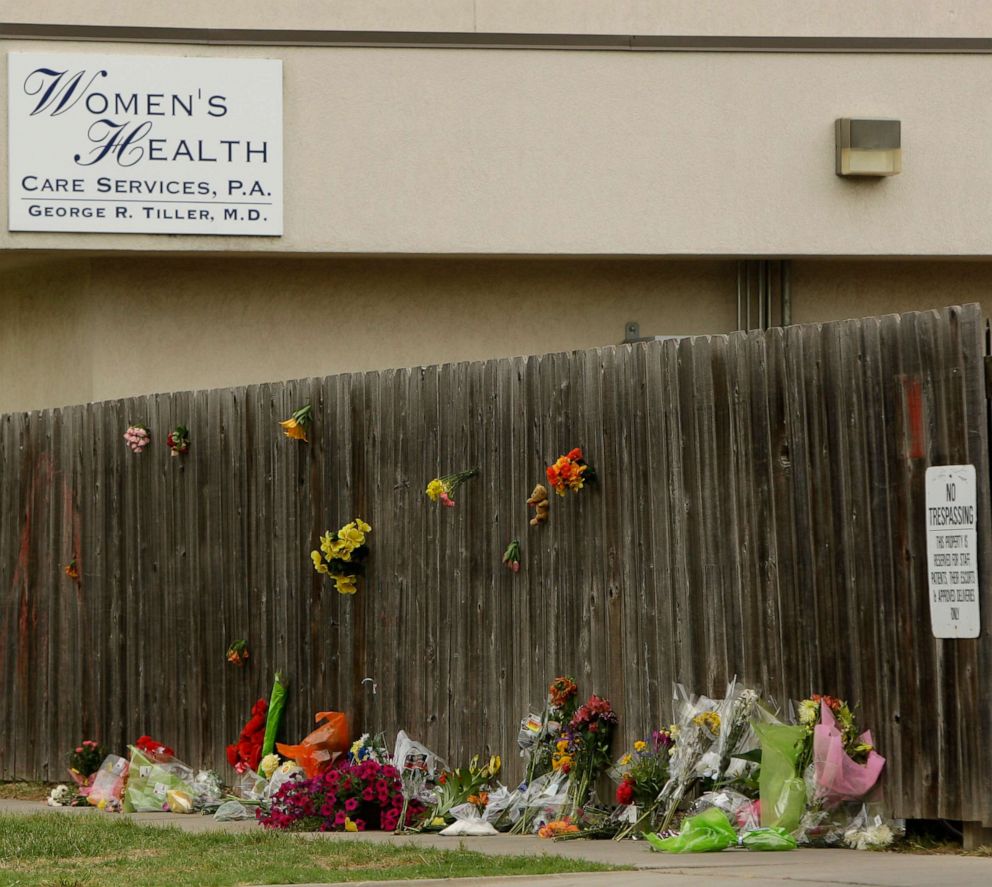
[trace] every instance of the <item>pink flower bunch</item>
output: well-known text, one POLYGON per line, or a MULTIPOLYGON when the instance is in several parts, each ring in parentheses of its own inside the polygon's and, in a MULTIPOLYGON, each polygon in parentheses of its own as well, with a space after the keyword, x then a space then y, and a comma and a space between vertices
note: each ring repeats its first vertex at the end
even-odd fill
POLYGON ((123 436, 127 446, 135 453, 140 453, 150 443, 150 437, 147 429, 143 425, 137 424, 129 426, 123 436))
POLYGON ((668 730, 663 729, 653 731, 651 735, 655 751, 659 751, 662 749, 668 749, 674 745, 675 741, 671 734, 668 730))
POLYGON ((618 719, 609 701, 596 695, 591 695, 587 701, 578 709, 570 722, 569 727, 574 731, 587 731, 593 733, 597 732, 601 725, 611 727, 617 724, 618 719))
MULTIPOLYGON (((361 762, 342 763, 340 767, 327 770, 308 780, 286 783, 274 796, 268 813, 257 812, 257 819, 267 828, 328 831, 343 831, 350 822, 358 831, 377 830, 393 831, 398 827, 403 805, 402 780, 396 767, 369 759, 361 762)), ((409 801, 405 824, 409 824, 425 810, 418 801, 409 801)))
POLYGON ((95 773, 109 751, 94 740, 84 740, 70 752, 68 762, 71 774, 74 771, 85 779, 95 773))
POLYGON ((456 504, 454 500, 449 497, 448 493, 442 492, 439 497, 440 502, 447 507, 455 507, 456 504))

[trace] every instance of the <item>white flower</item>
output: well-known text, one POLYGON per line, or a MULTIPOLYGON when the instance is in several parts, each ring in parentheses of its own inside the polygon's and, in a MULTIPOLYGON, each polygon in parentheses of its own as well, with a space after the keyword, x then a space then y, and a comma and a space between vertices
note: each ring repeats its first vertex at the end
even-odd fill
POLYGON ((806 726, 810 726, 815 725, 819 715, 820 702, 807 699, 801 702, 799 706, 798 717, 800 723, 806 726))
POLYGON ((302 767, 294 761, 289 760, 282 764, 279 768, 280 772, 287 774, 293 774, 297 772, 302 772, 302 767))
POLYGON ((52 790, 47 801, 48 805, 54 807, 68 806, 71 802, 74 796, 74 792, 66 785, 60 784, 52 790))
POLYGON ((880 849, 888 846, 893 842, 894 836, 888 825, 882 824, 868 825, 862 829, 851 829, 844 833, 844 843, 851 848, 859 850, 880 849))
POLYGON ((278 754, 271 753, 262 758, 259 766, 259 770, 268 780, 280 765, 280 758, 278 754))

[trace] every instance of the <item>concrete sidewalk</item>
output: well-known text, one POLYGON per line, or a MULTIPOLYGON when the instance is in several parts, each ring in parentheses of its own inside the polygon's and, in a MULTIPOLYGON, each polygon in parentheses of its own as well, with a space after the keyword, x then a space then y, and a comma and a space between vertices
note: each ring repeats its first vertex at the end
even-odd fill
MULTIPOLYGON (((458 887, 517 887, 534 884, 550 887, 646 887, 651 884, 660 887, 745 887, 758 884, 798 884, 807 887, 834 887, 840 885, 871 887, 988 887, 992 882, 992 858, 862 852, 840 849, 809 849, 780 853, 757 853, 741 850, 730 850, 715 854, 671 856, 652 852, 644 842, 578 841, 550 842, 535 837, 502 835, 484 838, 444 838, 437 835, 394 836, 388 833, 369 832, 358 835, 342 833, 306 835, 314 840, 360 840, 445 849, 466 849, 490 855, 551 855, 633 867, 637 871, 541 876, 460 879, 450 880, 350 882, 365 887, 395 887, 396 883, 424 887, 457 883, 458 887)), ((254 822, 217 823, 211 817, 152 813, 130 815, 135 822, 150 827, 174 826, 190 832, 220 831, 234 833, 258 830, 254 822)), ((51 809, 37 802, 0 801, 0 813, 27 814, 49 812, 54 815, 113 816, 84 808, 51 809)))

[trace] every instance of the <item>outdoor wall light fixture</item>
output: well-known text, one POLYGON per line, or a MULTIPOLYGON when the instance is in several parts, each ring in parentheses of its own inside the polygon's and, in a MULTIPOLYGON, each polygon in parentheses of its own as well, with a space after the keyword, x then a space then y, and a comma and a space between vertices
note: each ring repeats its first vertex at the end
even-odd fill
POLYGON ((894 175, 901 172, 901 120, 891 119, 840 118, 835 121, 836 145, 836 174, 845 177, 877 177, 894 175))

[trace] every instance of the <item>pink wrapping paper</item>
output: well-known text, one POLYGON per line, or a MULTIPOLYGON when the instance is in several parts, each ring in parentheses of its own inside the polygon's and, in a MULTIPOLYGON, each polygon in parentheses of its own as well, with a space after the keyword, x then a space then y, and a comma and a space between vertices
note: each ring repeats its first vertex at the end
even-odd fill
MULTIPOLYGON (((873 750, 869 754, 865 764, 858 764, 845 753, 842 736, 830 707, 824 704, 821 708, 821 723, 814 727, 813 745, 815 774, 817 785, 817 795, 829 809, 845 801, 856 801, 862 799, 877 783, 885 764, 885 759, 873 750)), ((858 738, 862 742, 873 745, 870 731, 866 731, 858 738)))

